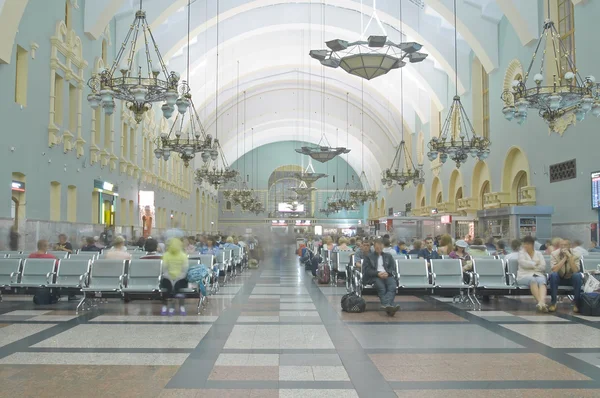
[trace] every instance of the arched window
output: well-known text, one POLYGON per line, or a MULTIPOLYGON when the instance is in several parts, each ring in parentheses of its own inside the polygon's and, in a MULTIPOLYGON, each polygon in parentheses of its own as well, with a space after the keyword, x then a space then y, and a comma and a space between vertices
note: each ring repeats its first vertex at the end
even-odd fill
POLYGON ((437 196, 436 200, 436 204, 441 204, 443 200, 442 193, 440 192, 437 196))
POLYGON ((526 187, 527 185, 527 173, 523 172, 518 176, 517 175, 518 180, 516 185, 517 195, 517 203, 521 203, 522 199, 523 199, 522 192, 522 188, 526 187))
POLYGON ((232 210, 232 205, 231 201, 227 201, 226 204, 226 210, 232 210))

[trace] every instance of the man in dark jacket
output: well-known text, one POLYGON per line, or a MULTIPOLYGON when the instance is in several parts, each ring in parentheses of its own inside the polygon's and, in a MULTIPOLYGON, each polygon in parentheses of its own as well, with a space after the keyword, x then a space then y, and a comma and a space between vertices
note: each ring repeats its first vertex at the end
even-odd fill
POLYGON ((374 252, 367 255, 364 259, 362 268, 363 272, 363 282, 366 284, 374 284, 379 296, 381 304, 381 308, 385 309, 388 315, 393 316, 400 309, 400 305, 395 305, 394 301, 397 285, 395 277, 396 271, 395 262, 391 254, 383 252, 383 242, 379 239, 375 241, 374 252))

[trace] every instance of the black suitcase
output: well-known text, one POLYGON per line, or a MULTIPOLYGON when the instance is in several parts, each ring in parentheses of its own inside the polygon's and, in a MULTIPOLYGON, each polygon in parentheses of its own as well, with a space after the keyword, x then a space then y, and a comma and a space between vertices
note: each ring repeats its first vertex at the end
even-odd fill
POLYGON ((587 316, 600 316, 600 293, 585 293, 581 295, 581 303, 580 314, 587 316))

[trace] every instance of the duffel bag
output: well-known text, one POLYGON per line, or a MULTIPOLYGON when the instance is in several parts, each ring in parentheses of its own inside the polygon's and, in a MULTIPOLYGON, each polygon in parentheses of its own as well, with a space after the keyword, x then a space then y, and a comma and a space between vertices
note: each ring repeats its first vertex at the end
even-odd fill
POLYGON ((59 300, 59 295, 53 292, 51 294, 50 290, 44 289, 43 290, 39 290, 34 294, 33 299, 34 304, 39 305, 47 305, 56 304, 59 300))
POLYGON ((350 313, 363 313, 366 309, 366 303, 364 299, 360 297, 355 293, 351 293, 343 296, 341 302, 342 311, 350 313))
POLYGON ((600 293, 585 293, 581 295, 581 303, 580 314, 587 316, 600 316, 600 293))

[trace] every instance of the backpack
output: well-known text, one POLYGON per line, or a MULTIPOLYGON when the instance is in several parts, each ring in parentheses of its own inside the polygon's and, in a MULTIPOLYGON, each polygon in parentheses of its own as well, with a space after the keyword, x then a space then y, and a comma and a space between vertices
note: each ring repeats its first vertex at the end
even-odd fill
POLYGON ((329 267, 327 263, 320 263, 318 267, 317 273, 318 281, 319 284, 329 284, 330 282, 330 271, 329 267))
POLYGON ((45 289, 39 291, 34 294, 33 299, 34 304, 39 305, 48 305, 55 304, 58 302, 59 298, 58 294, 54 293, 55 292, 50 292, 50 290, 45 289))
POLYGON ((343 296, 341 300, 341 305, 342 311, 350 313, 363 313, 366 309, 366 304, 365 300, 354 293, 350 293, 343 296))
POLYGON ((188 270, 187 277, 188 282, 193 283, 201 283, 205 277, 209 274, 208 268, 203 264, 199 264, 201 265, 196 265, 190 266, 188 270))
POLYGON ((587 316, 600 316, 600 293, 585 293, 581 295, 581 301, 580 314, 587 316))

